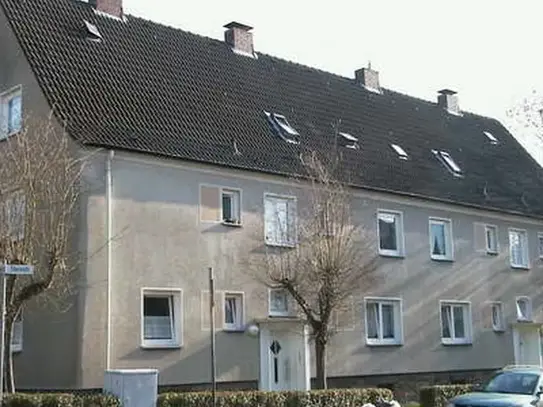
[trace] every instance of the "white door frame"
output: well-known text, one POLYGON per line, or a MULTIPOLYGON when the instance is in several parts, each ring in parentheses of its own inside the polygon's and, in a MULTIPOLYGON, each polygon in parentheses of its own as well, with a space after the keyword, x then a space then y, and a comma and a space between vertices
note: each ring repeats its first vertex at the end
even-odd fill
POLYGON ((295 318, 269 318, 267 319, 258 321, 259 327, 259 390, 263 390, 267 391, 272 390, 271 375, 271 370, 270 345, 274 332, 278 332, 282 335, 286 334, 290 341, 289 345, 294 347, 297 357, 294 363, 296 363, 296 368, 291 378, 291 388, 288 390, 298 390, 303 391, 310 390, 310 374, 309 329, 302 320, 295 318))
POLYGON ((536 364, 541 366, 543 361, 542 362, 541 347, 541 337, 540 335, 541 323, 527 322, 518 322, 513 324, 513 336, 514 356, 515 364, 526 364, 520 361, 521 354, 520 353, 520 341, 522 333, 531 332, 537 340, 537 348, 539 352, 539 360, 536 364))

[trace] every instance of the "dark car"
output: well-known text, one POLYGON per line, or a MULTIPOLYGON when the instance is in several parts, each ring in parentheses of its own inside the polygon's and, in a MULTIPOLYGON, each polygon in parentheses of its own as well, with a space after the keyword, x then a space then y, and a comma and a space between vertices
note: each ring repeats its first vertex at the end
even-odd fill
POLYGON ((448 407, 543 407, 543 404, 541 400, 543 368, 539 366, 526 366, 512 365, 499 370, 492 377, 485 385, 479 386, 472 392, 454 397, 449 402, 448 407))

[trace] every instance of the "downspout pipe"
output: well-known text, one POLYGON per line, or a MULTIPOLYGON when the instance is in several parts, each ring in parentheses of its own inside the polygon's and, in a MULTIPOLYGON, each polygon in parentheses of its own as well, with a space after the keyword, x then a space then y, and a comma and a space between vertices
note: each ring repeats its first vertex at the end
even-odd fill
POLYGON ((112 192, 112 162, 115 154, 114 150, 109 150, 106 159, 106 239, 107 255, 106 253, 107 287, 107 302, 106 341, 106 370, 111 369, 111 347, 112 337, 111 333, 112 329, 112 245, 113 232, 112 221, 112 203, 113 199, 112 192))

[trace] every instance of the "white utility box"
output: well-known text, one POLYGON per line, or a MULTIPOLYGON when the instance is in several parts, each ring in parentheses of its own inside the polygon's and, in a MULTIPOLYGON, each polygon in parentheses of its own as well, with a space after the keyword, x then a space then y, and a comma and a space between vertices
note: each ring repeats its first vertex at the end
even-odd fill
POLYGON ((158 390, 158 370, 154 369, 117 369, 113 370, 107 370, 105 373, 104 387, 103 391, 117 396, 121 401, 123 407, 156 407, 158 390))

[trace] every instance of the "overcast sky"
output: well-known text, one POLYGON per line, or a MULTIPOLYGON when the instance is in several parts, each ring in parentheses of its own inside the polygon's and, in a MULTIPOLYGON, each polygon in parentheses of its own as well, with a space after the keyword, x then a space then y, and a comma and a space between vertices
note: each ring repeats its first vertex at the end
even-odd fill
POLYGON ((303 0, 276 0, 269 2, 250 0, 201 0, 193 1, 167 0, 124 0, 125 12, 206 36, 222 40, 224 31, 223 25, 233 20, 253 26, 255 50, 352 78, 356 69, 366 66, 370 59, 373 68, 379 71, 382 86, 428 100, 436 100, 438 89, 449 88, 458 91, 461 109, 505 120, 505 111, 521 98, 534 90, 543 88, 543 58, 540 44, 543 38, 543 0, 458 0, 452 1, 430 0, 338 0, 331 1, 303 0))

